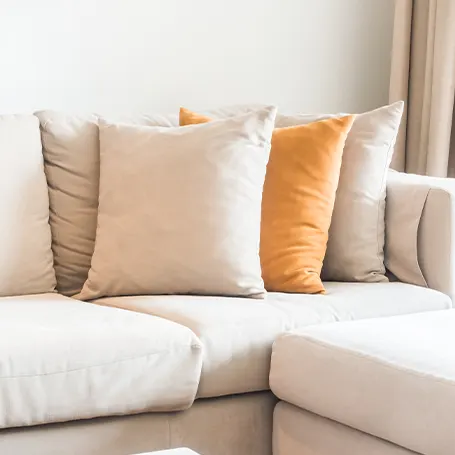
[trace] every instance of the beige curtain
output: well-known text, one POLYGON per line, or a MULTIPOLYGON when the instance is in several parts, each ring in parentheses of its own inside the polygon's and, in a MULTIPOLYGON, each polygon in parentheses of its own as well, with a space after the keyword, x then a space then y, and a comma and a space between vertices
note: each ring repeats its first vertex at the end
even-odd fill
POLYGON ((390 101, 402 99, 406 101, 406 109, 401 131, 396 146, 392 167, 400 171, 444 177, 455 176, 455 125, 454 118, 455 70, 455 0, 396 0, 390 90, 390 101))

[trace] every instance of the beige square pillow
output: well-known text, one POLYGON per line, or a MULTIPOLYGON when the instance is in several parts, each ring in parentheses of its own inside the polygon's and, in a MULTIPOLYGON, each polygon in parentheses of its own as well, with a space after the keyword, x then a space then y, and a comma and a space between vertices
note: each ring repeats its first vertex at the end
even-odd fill
POLYGON ((55 276, 51 246, 51 235, 49 223, 49 208, 48 189, 43 166, 43 160, 38 119, 32 115, 2 115, 0 119, 0 281, 0 296, 20 295, 53 292, 55 288, 55 276))
POLYGON ((122 124, 100 124, 100 188, 98 222, 94 252, 88 278, 78 298, 91 299, 107 296, 149 294, 200 294, 262 297, 265 292, 261 275, 259 247, 262 191, 276 112, 275 108, 269 107, 253 113, 208 124, 176 128, 140 127, 122 124))
MULTIPOLYGON (((50 222, 52 233, 52 247, 54 255, 57 288, 60 293, 71 296, 79 292, 87 278, 93 252, 96 232, 99 190, 99 139, 98 116, 93 114, 76 114, 47 110, 34 113, 40 122, 46 175, 49 185, 50 222)), ((165 115, 145 114, 123 117, 119 121, 138 125, 161 126, 178 126, 178 115, 165 115)))

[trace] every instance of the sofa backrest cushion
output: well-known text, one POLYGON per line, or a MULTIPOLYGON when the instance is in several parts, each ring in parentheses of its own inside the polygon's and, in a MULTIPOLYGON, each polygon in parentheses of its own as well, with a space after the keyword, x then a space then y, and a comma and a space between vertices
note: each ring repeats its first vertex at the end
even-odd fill
POLYGON ((5 115, 0 117, 0 284, 0 296, 7 296, 53 292, 55 288, 55 277, 51 244, 51 235, 49 223, 49 205, 48 190, 44 171, 38 119, 32 115, 5 115))
MULTIPOLYGON (((40 122, 46 176, 49 184, 50 222, 52 233, 52 247, 54 255, 58 291, 65 295, 75 295, 80 291, 87 278, 93 253, 97 222, 99 187, 99 139, 98 116, 93 114, 78 115, 53 111, 40 111, 35 114, 40 122)), ((177 116, 138 115, 117 119, 120 121, 137 125, 164 126, 173 126, 178 124, 177 116)))

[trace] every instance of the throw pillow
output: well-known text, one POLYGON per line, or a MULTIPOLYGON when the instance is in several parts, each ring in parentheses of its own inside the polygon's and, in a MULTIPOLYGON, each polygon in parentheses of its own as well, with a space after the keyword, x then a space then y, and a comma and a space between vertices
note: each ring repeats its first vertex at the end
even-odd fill
MULTIPOLYGON (((342 118, 330 119, 294 127, 275 129, 272 138, 272 147, 264 187, 262 210, 260 254, 264 282, 267 290, 283 292, 323 293, 324 288, 320 278, 320 274, 326 249, 328 234, 336 193, 344 144, 355 116, 347 116, 342 118)), ((210 119, 181 108, 180 113, 180 121, 182 125, 206 122, 210 119)))
POLYGON ((51 246, 51 234, 49 224, 49 208, 48 189, 43 164, 43 160, 38 119, 32 115, 2 115, 0 119, 0 282, 0 297, 53 292, 55 288, 55 276, 51 246))
MULTIPOLYGON (((57 290, 64 295, 73 296, 80 291, 87 278, 94 249, 97 221, 99 190, 99 139, 98 116, 91 114, 81 115, 48 110, 34 113, 40 121, 46 177, 49 184, 50 222, 52 234, 52 245, 57 286, 57 290)), ((119 121, 137 125, 160 126, 177 126, 178 120, 177 116, 151 115, 124 116, 119 121)))
POLYGON ((261 275, 259 252, 261 205, 264 178, 276 112, 275 108, 270 107, 243 116, 185 128, 140 127, 122 124, 100 123, 100 188, 98 222, 94 252, 88 278, 78 298, 86 300, 105 296, 151 294, 200 294, 263 297, 265 292, 261 275))

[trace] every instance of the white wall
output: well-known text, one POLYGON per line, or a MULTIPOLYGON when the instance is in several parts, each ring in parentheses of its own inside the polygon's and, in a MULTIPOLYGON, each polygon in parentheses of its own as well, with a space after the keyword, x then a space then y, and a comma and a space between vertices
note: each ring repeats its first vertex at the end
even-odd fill
POLYGON ((17 112, 46 108, 103 112, 140 111, 174 111, 181 105, 196 108, 251 102, 272 103, 287 111, 362 111, 387 102, 393 10, 393 0, 0 0, 0 112, 17 112))

